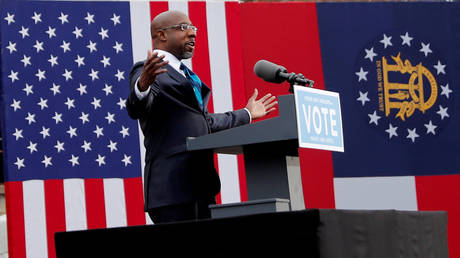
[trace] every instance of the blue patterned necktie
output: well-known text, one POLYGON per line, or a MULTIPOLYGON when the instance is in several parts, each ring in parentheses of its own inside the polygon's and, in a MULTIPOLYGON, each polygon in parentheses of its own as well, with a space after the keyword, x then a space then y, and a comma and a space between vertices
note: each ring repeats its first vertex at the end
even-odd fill
POLYGON ((203 102, 201 92, 202 83, 198 76, 189 69, 182 63, 181 62, 180 68, 184 73, 186 77, 190 82, 192 84, 195 95, 202 109, 203 109, 203 102))

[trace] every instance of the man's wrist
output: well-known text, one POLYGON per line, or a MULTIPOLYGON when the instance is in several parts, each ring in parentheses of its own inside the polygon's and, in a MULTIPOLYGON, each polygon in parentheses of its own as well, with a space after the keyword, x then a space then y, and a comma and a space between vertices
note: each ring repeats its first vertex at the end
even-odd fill
POLYGON ((249 110, 250 109, 244 108, 244 110, 246 110, 249 116, 249 125, 252 121, 252 116, 249 110))
POLYGON ((136 81, 135 86, 135 93, 139 100, 141 100, 145 98, 147 96, 149 92, 150 86, 144 91, 141 91, 139 88, 139 77, 136 81))

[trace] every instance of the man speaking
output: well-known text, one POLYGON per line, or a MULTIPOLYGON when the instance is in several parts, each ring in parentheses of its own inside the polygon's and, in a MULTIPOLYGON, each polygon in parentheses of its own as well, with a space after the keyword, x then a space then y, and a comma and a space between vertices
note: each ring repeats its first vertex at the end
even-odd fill
POLYGON ((193 56, 197 29, 185 14, 177 11, 162 12, 151 22, 151 34, 153 41, 154 51, 148 51, 146 60, 135 64, 130 73, 130 94, 127 101, 127 110, 131 118, 138 119, 145 138, 144 144, 146 149, 144 186, 145 200, 145 208, 154 223, 158 223, 209 218, 211 213, 207 205, 215 203, 215 196, 220 190, 220 181, 214 167, 213 152, 207 151, 186 152, 186 137, 195 137, 250 123, 251 119, 259 118, 274 110, 277 103, 274 96, 268 94, 257 101, 257 89, 244 109, 211 115, 206 108, 210 97, 210 88, 203 83, 196 74, 180 62, 193 56))

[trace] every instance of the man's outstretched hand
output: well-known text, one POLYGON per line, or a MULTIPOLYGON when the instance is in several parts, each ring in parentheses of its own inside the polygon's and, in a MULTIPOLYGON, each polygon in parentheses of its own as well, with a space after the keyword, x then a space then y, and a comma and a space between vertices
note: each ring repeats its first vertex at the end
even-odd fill
POLYGON ((147 59, 144 64, 143 68, 138 84, 139 90, 142 92, 148 89, 149 86, 154 82, 156 78, 159 74, 167 72, 167 71, 163 66, 169 63, 167 62, 169 61, 163 61, 164 55, 158 56, 158 52, 153 52, 153 54, 151 50, 148 50, 147 59))
POLYGON ((252 119, 256 119, 264 116, 268 114, 276 109, 274 106, 278 104, 278 103, 279 102, 275 101, 276 97, 271 95, 272 94, 268 94, 257 100, 256 99, 258 95, 258 91, 259 90, 255 89, 254 94, 250 97, 246 106, 246 109, 248 109, 251 115, 252 119))

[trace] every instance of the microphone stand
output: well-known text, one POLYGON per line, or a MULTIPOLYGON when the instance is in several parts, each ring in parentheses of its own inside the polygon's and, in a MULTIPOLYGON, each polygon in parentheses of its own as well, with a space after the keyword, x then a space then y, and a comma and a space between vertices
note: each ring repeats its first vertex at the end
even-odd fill
POLYGON ((312 80, 307 79, 303 74, 299 74, 292 73, 288 74, 288 77, 286 81, 290 83, 289 93, 293 93, 293 86, 296 85, 307 86, 312 88, 314 84, 314 81, 312 80))

